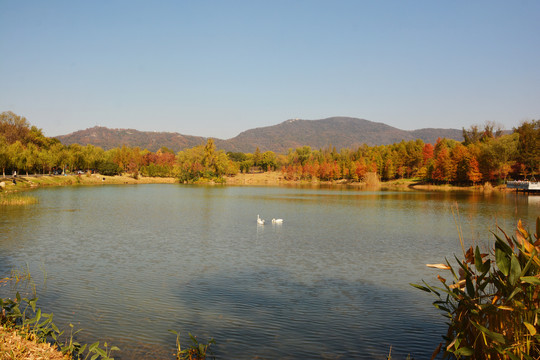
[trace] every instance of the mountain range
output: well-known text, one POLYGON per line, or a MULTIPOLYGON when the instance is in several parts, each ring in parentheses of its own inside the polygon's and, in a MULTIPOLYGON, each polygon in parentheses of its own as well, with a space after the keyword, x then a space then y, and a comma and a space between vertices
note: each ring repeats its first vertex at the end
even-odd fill
MULTIPOLYGON (((287 153, 288 149, 307 145, 314 149, 320 149, 330 146, 338 148, 356 148, 364 143, 371 146, 378 145, 385 145, 405 141, 420 139, 427 143, 435 143, 438 137, 463 141, 462 130, 452 129, 427 128, 416 130, 402 130, 385 124, 362 119, 347 117, 333 117, 319 120, 311 120, 291 119, 276 125, 247 130, 228 140, 214 139, 217 148, 226 151, 253 153, 258 146, 261 152, 270 151, 278 153, 287 153)), ((91 144, 102 148, 106 150, 124 145, 154 151, 162 147, 166 147, 176 152, 206 143, 207 137, 184 135, 172 132, 147 132, 130 129, 113 129, 97 126, 56 137, 65 145, 77 143, 83 145, 91 144)))

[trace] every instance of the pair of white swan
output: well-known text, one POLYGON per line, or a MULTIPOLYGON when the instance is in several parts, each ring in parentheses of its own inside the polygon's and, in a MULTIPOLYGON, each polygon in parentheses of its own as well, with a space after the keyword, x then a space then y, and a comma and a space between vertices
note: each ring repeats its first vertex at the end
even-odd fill
MULTIPOLYGON (((257 218, 257 224, 259 225, 263 225, 265 224, 265 220, 261 219, 258 213, 257 218)), ((283 219, 277 219, 273 218, 272 220, 272 224, 281 224, 283 223, 283 219)))

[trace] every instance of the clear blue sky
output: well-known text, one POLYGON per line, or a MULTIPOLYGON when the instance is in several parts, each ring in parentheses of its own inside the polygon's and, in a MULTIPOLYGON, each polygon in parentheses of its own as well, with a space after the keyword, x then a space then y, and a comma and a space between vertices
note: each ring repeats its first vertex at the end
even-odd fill
POLYGON ((416 0, 377 1, 257 0, 235 1, 140 1, 134 0, 80 1, 46 1, 0 0, 0 112, 10 110, 25 117, 51 137, 98 125, 113 128, 131 128, 148 131, 172 131, 190 135, 230 138, 247 129, 277 124, 290 118, 317 119, 333 116, 351 116, 388 124, 401 129, 415 129, 428 127, 459 128, 494 120, 509 129, 523 121, 540 118, 540 1, 477 0, 451 1, 416 0))

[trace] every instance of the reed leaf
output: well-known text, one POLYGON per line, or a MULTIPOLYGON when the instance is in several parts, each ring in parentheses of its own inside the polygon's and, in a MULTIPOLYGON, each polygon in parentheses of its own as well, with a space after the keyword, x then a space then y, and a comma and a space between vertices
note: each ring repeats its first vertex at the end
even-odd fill
MULTIPOLYGON (((417 288, 434 294, 438 299, 432 304, 442 312, 443 317, 448 318, 448 331, 443 338, 445 342, 443 358, 451 357, 460 358, 505 360, 506 359, 535 360, 540 359, 540 336, 538 332, 540 313, 540 261, 537 248, 540 244, 538 236, 540 217, 536 221, 537 232, 534 240, 530 233, 525 230, 519 221, 515 237, 511 238, 500 228, 505 240, 495 234, 495 243, 490 255, 481 253, 479 247, 469 248, 464 254, 464 259, 459 259, 455 256, 457 265, 448 264, 454 277, 454 283, 448 286, 446 278, 437 276, 443 288, 442 293, 448 294, 444 297, 433 291, 434 287, 423 281, 424 285, 412 285, 417 288)), ((432 266, 439 269, 444 268, 432 266)))
POLYGON ((523 276, 519 279, 523 282, 525 282, 534 285, 540 285, 540 278, 533 276, 523 276))

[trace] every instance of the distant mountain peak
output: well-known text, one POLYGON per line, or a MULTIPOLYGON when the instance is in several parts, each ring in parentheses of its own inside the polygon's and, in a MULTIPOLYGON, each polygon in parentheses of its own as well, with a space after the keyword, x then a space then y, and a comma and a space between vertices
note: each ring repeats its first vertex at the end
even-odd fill
MULTIPOLYGON (((435 143, 438 137, 462 141, 462 131, 455 129, 437 129, 427 128, 409 131, 396 128, 383 123, 345 116, 337 116, 318 120, 289 119, 279 124, 246 130, 235 137, 227 140, 223 140, 214 138, 218 149, 237 152, 254 152, 257 147, 262 151, 273 151, 277 153, 286 153, 290 149, 306 145, 316 149, 321 149, 331 145, 338 149, 345 148, 355 148, 363 144, 372 145, 385 145, 405 141, 420 139, 427 143, 435 143)), ((208 138, 196 136, 185 135, 175 132, 151 132, 132 129, 111 129, 100 126, 74 132, 70 134, 56 137, 63 143, 67 145, 77 143, 83 145, 90 144, 101 147, 107 150, 124 145, 155 151, 162 147, 166 147, 178 151, 204 144, 208 138)))

